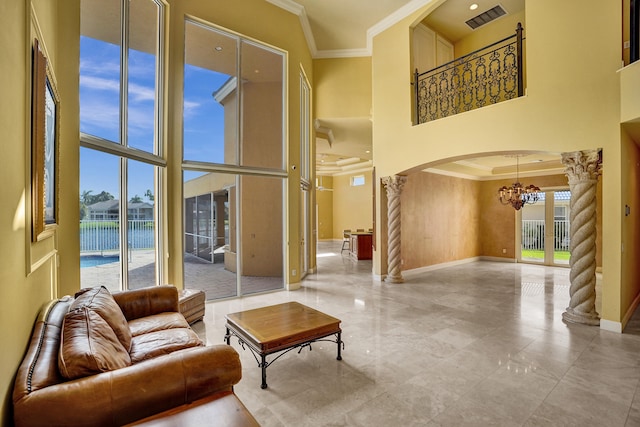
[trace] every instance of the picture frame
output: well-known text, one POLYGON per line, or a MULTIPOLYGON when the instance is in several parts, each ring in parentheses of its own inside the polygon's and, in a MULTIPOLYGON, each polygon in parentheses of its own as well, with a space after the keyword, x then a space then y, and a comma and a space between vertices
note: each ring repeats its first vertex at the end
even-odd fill
POLYGON ((58 222, 58 163, 59 125, 60 102, 54 79, 46 57, 40 48, 38 40, 34 39, 33 53, 32 88, 32 158, 31 167, 32 217, 32 241, 36 241, 43 237, 46 230, 58 222))

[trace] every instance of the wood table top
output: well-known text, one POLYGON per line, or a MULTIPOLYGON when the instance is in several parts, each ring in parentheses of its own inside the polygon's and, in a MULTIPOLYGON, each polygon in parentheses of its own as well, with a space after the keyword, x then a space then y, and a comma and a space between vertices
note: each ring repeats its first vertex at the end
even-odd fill
POLYGON ((268 353, 300 343, 309 341, 335 333, 340 332, 340 320, 297 302, 288 302, 286 303, 233 313, 226 315, 227 325, 251 341, 260 351, 268 353))

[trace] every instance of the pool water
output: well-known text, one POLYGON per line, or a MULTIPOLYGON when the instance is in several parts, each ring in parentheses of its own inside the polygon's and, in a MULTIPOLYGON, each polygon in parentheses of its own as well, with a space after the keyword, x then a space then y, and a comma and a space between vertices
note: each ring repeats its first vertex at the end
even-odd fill
POLYGON ((94 255, 80 256, 80 267, 83 268, 90 267, 94 267, 110 263, 119 262, 119 255, 107 255, 109 256, 94 255))

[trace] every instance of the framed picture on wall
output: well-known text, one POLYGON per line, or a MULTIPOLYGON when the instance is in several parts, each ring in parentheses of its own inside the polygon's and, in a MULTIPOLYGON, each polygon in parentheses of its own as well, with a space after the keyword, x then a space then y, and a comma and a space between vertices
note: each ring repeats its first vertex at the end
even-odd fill
POLYGON ((34 39, 33 54, 32 107, 32 163, 31 180, 32 202, 32 240, 37 241, 48 227, 57 223, 57 183, 58 169, 57 164, 59 137, 59 98, 53 77, 48 64, 47 59, 41 50, 37 39, 34 39))

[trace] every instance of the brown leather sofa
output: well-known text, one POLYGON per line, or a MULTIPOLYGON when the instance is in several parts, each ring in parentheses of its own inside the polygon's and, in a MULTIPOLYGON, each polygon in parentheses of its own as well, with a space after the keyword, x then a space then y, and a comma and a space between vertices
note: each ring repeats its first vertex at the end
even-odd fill
POLYGON ((26 354, 18 370, 13 393, 15 426, 99 426, 122 425, 225 391, 233 392, 233 387, 241 378, 241 366, 238 353, 228 345, 204 346, 178 310, 178 293, 174 286, 155 286, 147 288, 111 294, 103 287, 80 291, 76 296, 53 300, 44 306, 37 319, 26 354))

